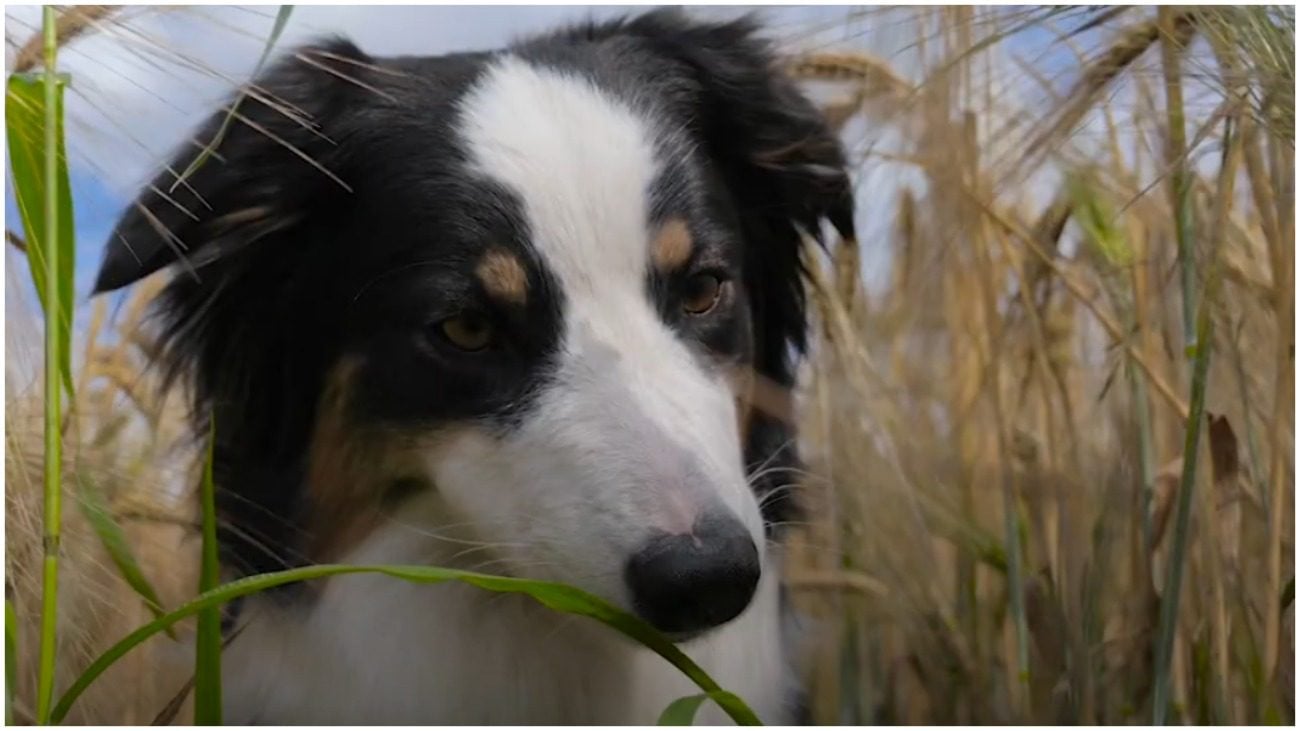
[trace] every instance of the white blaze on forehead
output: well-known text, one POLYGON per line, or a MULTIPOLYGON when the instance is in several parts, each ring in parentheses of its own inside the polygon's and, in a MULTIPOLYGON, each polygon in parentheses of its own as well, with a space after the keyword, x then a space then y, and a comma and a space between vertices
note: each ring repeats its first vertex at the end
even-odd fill
POLYGON ((572 73, 532 65, 508 55, 492 66, 462 103, 460 129, 477 171, 504 185, 522 199, 533 238, 532 242, 567 294, 581 296, 611 280, 640 292, 647 256, 647 192, 656 172, 651 132, 644 119, 587 80, 572 73))
MULTIPOLYGON (((513 499, 529 505, 530 516, 559 505, 587 504, 592 516, 552 521, 556 526, 585 525, 587 547, 601 545, 594 536, 634 536, 656 524, 677 530, 691 521, 685 513, 725 504, 761 539, 761 518, 742 472, 733 398, 720 375, 705 367, 661 317, 646 287, 651 262, 649 193, 657 173, 654 122, 580 75, 504 57, 489 68, 462 102, 459 130, 474 172, 510 190, 522 203, 531 245, 564 294, 564 332, 558 366, 527 421, 507 441, 484 448, 511 450, 507 458, 456 463, 473 473, 486 464, 512 464, 526 468, 529 474, 511 479, 513 499)), ((466 490, 466 500, 478 500, 482 490, 466 490)), ((610 545, 606 552, 617 554, 631 547, 610 545)), ((538 531, 548 523, 540 517, 531 523, 538 531)))

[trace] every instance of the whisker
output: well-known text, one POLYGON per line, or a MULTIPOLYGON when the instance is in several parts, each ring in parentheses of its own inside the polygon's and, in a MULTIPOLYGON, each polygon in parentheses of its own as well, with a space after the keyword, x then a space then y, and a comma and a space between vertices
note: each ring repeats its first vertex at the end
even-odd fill
POLYGON ((483 541, 446 535, 440 532, 446 530, 458 527, 478 527, 486 524, 482 521, 469 521, 457 523, 444 524, 431 528, 416 525, 401 519, 390 513, 384 513, 383 517, 389 523, 421 535, 439 540, 444 542, 481 548, 490 546, 527 547, 525 543, 507 543, 483 541))

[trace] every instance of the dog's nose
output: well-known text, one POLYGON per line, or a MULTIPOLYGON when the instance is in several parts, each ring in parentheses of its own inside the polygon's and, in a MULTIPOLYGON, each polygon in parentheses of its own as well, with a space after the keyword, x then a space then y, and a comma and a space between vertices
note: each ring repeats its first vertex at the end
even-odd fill
POLYGON ((697 521, 691 534, 657 535, 632 556, 626 568, 626 577, 637 613, 661 631, 676 633, 692 633, 715 627, 736 617, 748 606, 759 580, 761 571, 758 551, 753 540, 743 524, 734 518, 710 516, 697 521))

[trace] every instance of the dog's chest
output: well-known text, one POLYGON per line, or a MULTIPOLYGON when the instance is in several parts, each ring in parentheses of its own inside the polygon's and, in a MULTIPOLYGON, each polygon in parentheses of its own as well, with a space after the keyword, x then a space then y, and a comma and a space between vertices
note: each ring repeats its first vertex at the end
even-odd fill
MULTIPOLYGON (((248 626, 225 654, 226 721, 234 723, 293 724, 652 724, 671 700, 700 691, 659 656, 631 644, 588 619, 554 614, 519 596, 489 595, 462 585, 416 586, 385 577, 353 576, 334 579, 309 614, 272 613, 251 605, 248 626)), ((769 723, 786 721, 784 709, 791 695, 781 644, 776 580, 765 579, 751 607, 738 619, 683 649, 725 688, 739 694, 769 723)), ((700 722, 726 723, 726 719, 714 708, 701 710, 700 722)))

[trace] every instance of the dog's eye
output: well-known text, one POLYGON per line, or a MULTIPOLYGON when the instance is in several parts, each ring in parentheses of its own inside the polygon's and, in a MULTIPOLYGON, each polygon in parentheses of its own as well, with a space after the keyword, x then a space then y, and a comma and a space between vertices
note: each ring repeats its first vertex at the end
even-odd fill
POLYGON ((493 330, 491 323, 485 314, 476 312, 465 312, 459 315, 443 320, 438 323, 437 327, 443 338, 453 346, 461 350, 471 352, 483 350, 492 342, 493 330))
POLYGON ((715 274, 706 272, 693 275, 687 280, 682 301, 682 309, 689 315, 702 315, 707 313, 715 307, 721 297, 725 283, 720 277, 715 274))

